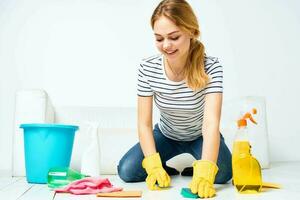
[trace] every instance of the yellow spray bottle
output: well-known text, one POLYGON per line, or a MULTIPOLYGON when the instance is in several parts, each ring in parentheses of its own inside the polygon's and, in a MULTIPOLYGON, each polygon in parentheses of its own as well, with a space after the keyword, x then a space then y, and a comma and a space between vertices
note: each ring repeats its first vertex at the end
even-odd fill
POLYGON ((233 178, 233 183, 239 193, 256 193, 261 191, 262 187, 262 182, 261 167, 257 159, 252 156, 250 148, 251 148, 248 138, 248 133, 247 122, 248 118, 252 123, 257 124, 257 122, 253 119, 252 114, 256 114, 257 110, 253 108, 252 113, 248 112, 241 117, 237 122, 238 128, 233 146, 232 158, 233 178))
POLYGON ((251 147, 248 138, 248 134, 247 121, 248 119, 253 123, 257 125, 257 122, 253 119, 252 114, 257 114, 257 110, 255 108, 250 112, 248 112, 241 117, 237 122, 238 129, 237 131, 235 140, 233 145, 232 160, 233 179, 233 183, 239 193, 256 193, 260 192, 264 189, 272 188, 277 189, 281 188, 281 185, 275 183, 265 182, 262 181, 261 167, 257 159, 251 155, 251 147))

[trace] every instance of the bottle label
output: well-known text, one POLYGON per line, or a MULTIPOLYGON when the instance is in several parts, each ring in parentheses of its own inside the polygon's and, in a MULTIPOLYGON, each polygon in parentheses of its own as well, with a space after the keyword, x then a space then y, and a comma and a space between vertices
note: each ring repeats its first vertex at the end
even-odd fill
POLYGON ((49 175, 54 176, 65 176, 68 174, 65 172, 49 172, 49 175))

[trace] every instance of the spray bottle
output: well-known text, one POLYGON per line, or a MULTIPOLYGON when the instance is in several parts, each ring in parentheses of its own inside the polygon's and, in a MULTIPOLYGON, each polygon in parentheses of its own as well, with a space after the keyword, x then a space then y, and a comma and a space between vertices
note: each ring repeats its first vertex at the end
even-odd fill
POLYGON ((90 140, 90 144, 83 154, 82 156, 81 165, 81 173, 91 176, 92 176, 96 177, 100 175, 100 149, 98 139, 98 128, 99 124, 94 122, 85 122, 88 126, 87 135, 88 135, 90 140))
POLYGON ((250 145, 248 137, 249 132, 247 125, 247 121, 248 119, 253 123, 257 125, 257 122, 253 119, 252 114, 257 114, 257 111, 254 107, 251 112, 248 112, 240 117, 237 123, 238 128, 233 146, 232 159, 233 183, 239 193, 257 193, 262 191, 262 187, 263 189, 269 188, 280 189, 281 185, 274 183, 267 182, 263 182, 262 178, 261 167, 257 159, 251 155, 250 145))
POLYGON ((247 120, 249 119, 252 123, 257 124, 257 122, 253 119, 252 115, 257 113, 257 109, 252 109, 252 112, 248 112, 241 117, 237 122, 238 127, 235 139, 233 146, 232 160, 233 176, 233 183, 239 193, 256 193, 261 191, 262 186, 262 182, 261 167, 257 159, 252 156, 250 148, 251 148, 249 141, 248 136, 247 120))

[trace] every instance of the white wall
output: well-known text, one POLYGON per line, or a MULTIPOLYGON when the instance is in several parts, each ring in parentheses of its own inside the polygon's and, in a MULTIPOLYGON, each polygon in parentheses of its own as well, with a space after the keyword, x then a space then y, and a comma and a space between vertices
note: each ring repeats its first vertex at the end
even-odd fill
POLYGON ((299 50, 300 42, 299 38, 300 32, 300 2, 296 0, 281 1, 263 0, 265 1, 257 0, 246 1, 232 0, 229 2, 219 1, 223 11, 224 21, 229 32, 231 43, 234 53, 235 68, 238 75, 238 91, 239 95, 243 95, 254 94, 266 97, 269 135, 270 140, 271 160, 300 160, 299 149, 300 129, 298 125, 299 118, 298 114, 300 110, 299 104, 300 100, 299 68, 300 64, 299 58, 300 54, 299 50))
POLYGON ((14 98, 14 93, 19 84, 17 76, 16 77, 17 71, 14 63, 16 59, 14 53, 15 47, 15 43, 13 42, 13 38, 16 38, 16 33, 9 28, 7 22, 10 17, 10 10, 13 6, 8 1, 0 1, 0 159, 0 175, 7 175, 11 174, 12 165, 12 161, 11 157, 12 153, 12 133, 14 124, 13 122, 14 98))
MULTIPOLYGON (((136 69, 141 58, 156 54, 154 40, 149 22, 152 11, 159 1, 135 0, 124 1, 120 0, 111 1, 91 0, 30 0, 22 1, 0 0, 0 64, 1 68, 0 103, 0 158, 0 173, 7 173, 11 168, 11 134, 13 130, 14 93, 16 89, 27 88, 44 88, 50 95, 55 105, 119 106, 135 106, 135 95, 136 69)), ((297 84, 299 47, 300 23, 299 0, 274 1, 246 0, 242 1, 234 0, 221 1, 217 0, 190 0, 199 18, 202 34, 202 38, 209 55, 218 56, 224 66, 224 96, 226 100, 243 95, 258 95, 266 97, 271 153, 271 160, 275 161, 284 160, 300 160, 300 155, 293 153, 300 151, 297 142, 300 138, 297 123, 299 108, 296 103, 300 100, 299 90, 300 84, 297 84)))

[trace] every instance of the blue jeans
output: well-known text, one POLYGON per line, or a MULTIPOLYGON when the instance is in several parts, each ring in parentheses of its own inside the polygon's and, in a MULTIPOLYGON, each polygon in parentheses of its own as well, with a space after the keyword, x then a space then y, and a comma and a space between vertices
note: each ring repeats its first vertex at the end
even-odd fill
MULTIPOLYGON (((160 130, 157 123, 153 131, 156 148, 157 152, 159 152, 164 168, 166 167, 166 162, 170 159, 177 155, 184 153, 189 153, 197 160, 201 159, 202 150, 203 138, 202 136, 197 139, 193 141, 178 141, 170 139, 163 135, 160 130)), ((140 143, 137 143, 123 156, 119 163, 118 168, 118 173, 121 179, 126 182, 138 182, 145 181, 147 175, 145 170, 142 166, 142 160, 145 158, 141 149, 140 143)), ((231 154, 228 148, 225 143, 222 135, 221 135, 219 152, 218 157, 217 165, 219 170, 216 176, 215 183, 220 184, 228 182, 232 177, 232 173, 231 154)))

